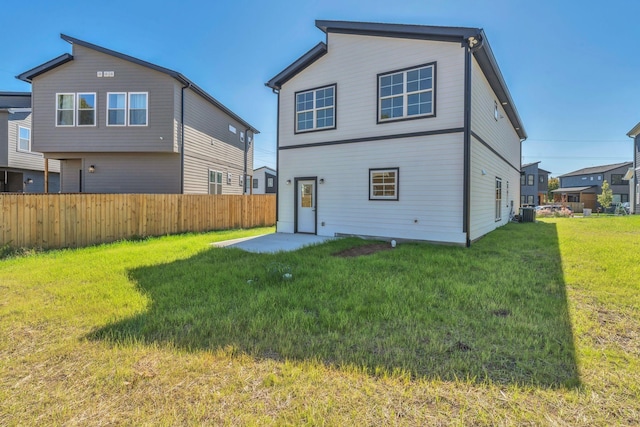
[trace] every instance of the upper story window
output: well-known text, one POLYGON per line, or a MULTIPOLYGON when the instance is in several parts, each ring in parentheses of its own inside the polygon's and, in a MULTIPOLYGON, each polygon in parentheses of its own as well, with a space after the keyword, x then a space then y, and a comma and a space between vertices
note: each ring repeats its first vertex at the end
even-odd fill
POLYGON ((96 122, 95 117, 96 119, 95 101, 96 97, 96 93, 78 93, 77 98, 77 122, 78 126, 95 126, 96 122))
POLYGON ((396 201, 399 200, 398 190, 399 176, 399 168, 393 168, 391 169, 370 169, 369 173, 370 175, 370 180, 369 185, 370 191, 369 200, 392 200, 396 201))
POLYGON ((611 185, 622 185, 623 183, 623 179, 622 179, 624 175, 622 174, 611 174, 611 185))
POLYGON ((121 93, 107 93, 107 126, 126 126, 126 101, 127 95, 123 92, 121 93))
POLYGON ((334 85, 301 92, 295 93, 296 105, 296 132, 303 132, 307 131, 332 129, 336 127, 335 122, 335 109, 336 85, 334 85))
POLYGON ((544 175, 539 175, 539 181, 540 183, 544 183, 545 182, 545 178, 544 175))
POLYGON ((130 92, 129 95, 129 126, 146 126, 148 119, 148 93, 139 92, 141 93, 130 92))
POLYGON ((533 186, 535 181, 535 176, 533 174, 529 174, 528 176, 527 174, 527 185, 529 186, 533 186))
POLYGON ((526 176, 523 172, 520 176, 520 185, 523 186, 525 185, 525 180, 526 176))
POLYGON ((258 178, 254 178, 253 181, 253 188, 255 189, 259 188, 259 180, 258 178))
POLYGON ((435 84, 435 63, 378 75, 378 122, 433 116, 435 112, 434 90, 435 84))
POLYGON ((75 93, 57 93, 56 108, 56 126, 75 126, 74 116, 75 117, 75 93))
POLYGON ((31 145, 30 133, 31 133, 29 128, 22 127, 20 126, 18 130, 18 143, 17 147, 19 151, 31 152, 31 145))

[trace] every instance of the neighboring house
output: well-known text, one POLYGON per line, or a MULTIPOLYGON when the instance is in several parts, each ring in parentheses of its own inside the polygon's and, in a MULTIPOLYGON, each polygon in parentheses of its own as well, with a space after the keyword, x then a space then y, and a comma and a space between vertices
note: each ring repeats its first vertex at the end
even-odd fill
POLYGON ((584 168, 559 176, 559 189, 553 190, 555 201, 578 202, 584 203, 584 208, 595 209, 601 207, 597 200, 597 195, 602 194, 602 184, 605 180, 608 182, 613 193, 613 204, 629 202, 629 188, 628 181, 624 179, 629 169, 632 165, 632 161, 614 164, 584 168))
MULTIPOLYGON (((44 193, 45 189, 45 162, 42 153, 33 151, 32 142, 32 124, 31 93, 25 92, 0 92, 0 192, 44 193)), ((59 162, 48 162, 48 192, 59 192, 59 162)))
POLYGON ((419 240, 466 245, 509 221, 519 197, 521 142, 527 136, 485 35, 482 29, 335 21, 316 21, 316 26, 326 34, 326 43, 321 42, 265 84, 278 94, 278 182, 277 231, 289 233, 309 233, 327 236, 348 235, 419 240))
POLYGON ((633 164, 630 173, 625 178, 629 179, 630 202, 630 206, 632 213, 640 214, 640 122, 626 135, 633 139, 633 150, 634 154, 633 159, 633 164))
POLYGON ((275 170, 265 166, 254 170, 253 175, 252 190, 252 194, 276 194, 276 186, 277 174, 275 170))
POLYGON ((523 165, 521 170, 520 181, 520 206, 530 206, 543 205, 547 203, 547 197, 549 176, 550 172, 538 167, 540 162, 536 162, 523 165))
POLYGON ((64 54, 16 77, 32 84, 33 102, 33 148, 48 157, 61 160, 61 192, 129 193, 243 194, 245 177, 253 168, 253 138, 258 131, 180 73, 98 46, 61 34, 62 39, 72 44, 72 54, 64 54))

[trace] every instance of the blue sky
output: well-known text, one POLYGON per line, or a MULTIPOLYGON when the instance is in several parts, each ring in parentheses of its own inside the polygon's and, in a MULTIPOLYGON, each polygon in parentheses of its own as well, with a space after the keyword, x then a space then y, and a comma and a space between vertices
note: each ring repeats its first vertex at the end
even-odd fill
POLYGON ((632 141, 625 135, 640 119, 640 57, 637 53, 638 34, 635 18, 640 15, 640 1, 622 0, 569 2, 560 0, 400 0, 388 1, 316 0, 228 1, 222 0, 169 2, 128 0, 92 1, 65 1, 35 0, 3 3, 0 24, 4 36, 0 48, 0 91, 29 91, 31 86, 14 78, 18 74, 71 50, 71 46, 58 37, 62 33, 181 72, 262 132, 256 138, 255 166, 275 166, 276 138, 276 98, 264 83, 325 37, 314 25, 315 19, 346 20, 433 25, 479 27, 484 29, 529 137, 523 144, 523 163, 537 162, 554 176, 585 167, 633 160, 632 141))

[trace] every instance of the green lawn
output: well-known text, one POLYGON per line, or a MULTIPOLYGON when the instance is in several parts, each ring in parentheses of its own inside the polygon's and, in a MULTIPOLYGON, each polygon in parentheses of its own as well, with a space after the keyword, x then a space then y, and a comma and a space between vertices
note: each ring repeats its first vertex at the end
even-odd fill
POLYGON ((397 248, 355 258, 335 257, 341 250, 371 242, 344 239, 290 253, 260 255, 212 247, 209 243, 271 231, 263 229, 172 236, 72 250, 54 251, 0 260, 0 425, 68 424, 368 425, 637 425, 640 415, 640 217, 548 218, 535 224, 508 224, 467 248, 401 243, 397 248))

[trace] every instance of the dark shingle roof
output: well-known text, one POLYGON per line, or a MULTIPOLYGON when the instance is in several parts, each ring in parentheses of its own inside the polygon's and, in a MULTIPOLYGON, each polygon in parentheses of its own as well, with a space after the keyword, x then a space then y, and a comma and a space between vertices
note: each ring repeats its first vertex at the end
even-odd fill
POLYGON ((571 176, 592 174, 599 173, 603 173, 615 169, 622 167, 628 167, 632 165, 632 162, 622 162, 624 163, 619 163, 599 166, 589 167, 581 169, 561 175, 559 177, 567 177, 571 176))
MULTIPOLYGON (((523 125, 483 30, 479 28, 431 26, 363 22, 316 20, 316 25, 319 29, 328 34, 329 32, 388 37, 408 38, 430 40, 466 43, 469 37, 473 37, 480 42, 473 50, 474 56, 493 90, 497 96, 519 137, 524 139, 528 138, 523 125)), ((321 42, 265 84, 274 89, 280 89, 281 85, 321 57, 327 52, 327 46, 321 42)))
MULTIPOLYGON (((155 70, 173 77, 184 85, 189 87, 195 92, 212 104, 248 128, 256 135, 259 131, 230 110, 221 103, 179 72, 118 52, 90 43, 62 34, 61 33, 60 37, 71 44, 75 44, 112 56, 155 70)), ((73 56, 67 53, 19 75, 15 77, 31 84, 33 78, 48 71, 74 59, 73 56)))

